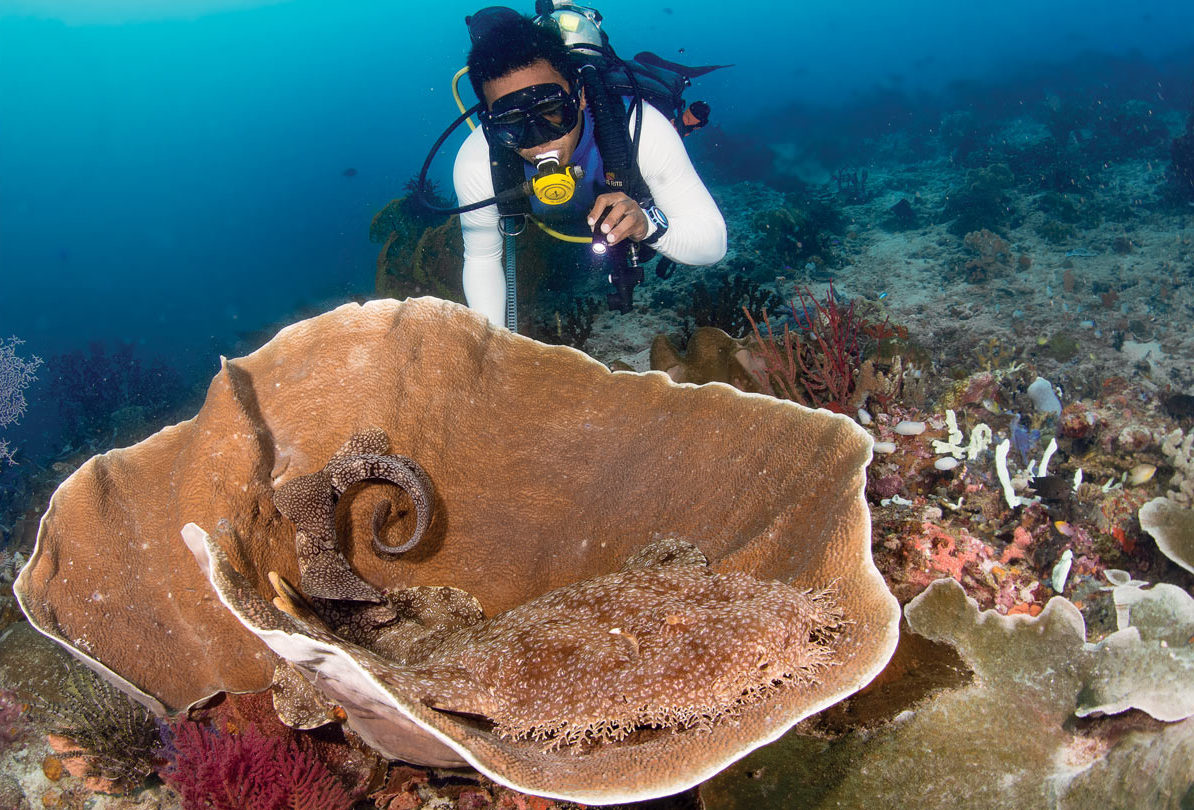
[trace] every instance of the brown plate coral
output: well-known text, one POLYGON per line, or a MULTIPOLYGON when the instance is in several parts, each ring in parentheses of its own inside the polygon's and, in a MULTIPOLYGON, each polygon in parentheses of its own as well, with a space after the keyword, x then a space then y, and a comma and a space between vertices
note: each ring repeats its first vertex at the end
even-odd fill
MULTIPOLYGON (((293 694, 295 669, 316 685, 310 700, 337 704, 351 725, 387 756, 428 764, 469 764, 515 789, 591 804, 665 796, 697 783, 868 683, 892 655, 900 613, 870 558, 870 520, 862 492, 871 439, 848 419, 718 385, 676 385, 662 374, 613 373, 574 349, 546 346, 496 328, 466 308, 433 299, 348 305, 285 329, 252 356, 224 362, 198 415, 130 447, 92 458, 58 489, 43 519, 35 552, 15 588, 32 623, 157 712, 178 712, 220 691, 260 691, 277 681, 293 694), (303 611, 296 540, 296 526, 275 506, 275 492, 290 481, 319 472, 351 438, 371 428, 385 433, 391 452, 417 463, 435 489, 431 513, 390 480, 351 478, 335 491, 334 536, 349 569, 371 588, 364 610, 388 609, 410 595, 442 595, 449 605, 425 623, 435 637, 455 642, 416 661, 436 671, 432 680, 351 641, 303 611), (589 668, 637 654, 627 632, 648 612, 648 591, 659 597, 656 625, 695 624, 712 639, 651 659, 650 679, 619 682, 678 709, 659 717, 634 690, 636 709, 605 719, 601 703, 533 668, 544 649, 587 649, 589 668), (549 635, 497 661, 478 654, 486 638, 522 633, 529 616, 548 616, 549 635), (684 594, 708 588, 745 595, 733 622, 707 618, 684 594), (761 655, 759 645, 785 627, 815 647, 789 661, 761 655), (542 712, 524 693, 513 703, 489 687, 519 674, 544 695, 542 712), (679 560, 628 558, 671 539, 700 550, 679 560), (592 610, 609 586, 629 598, 608 628, 592 610), (722 710, 701 701, 728 690, 752 696, 722 710), (774 663, 777 676, 743 682, 742 671, 774 663), (719 688, 695 673, 731 673, 719 688)), ((590 672, 596 686, 613 682, 590 672)))

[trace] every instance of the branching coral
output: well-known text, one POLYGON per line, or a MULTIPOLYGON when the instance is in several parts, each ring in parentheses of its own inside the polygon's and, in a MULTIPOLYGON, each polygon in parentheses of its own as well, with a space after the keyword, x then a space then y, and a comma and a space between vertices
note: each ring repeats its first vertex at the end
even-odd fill
POLYGON ((268 737, 251 727, 239 734, 220 734, 199 723, 183 721, 173 726, 169 749, 171 764, 163 774, 166 781, 180 796, 185 810, 349 810, 353 803, 344 788, 315 755, 291 737, 268 737))
POLYGON ((757 352, 765 368, 759 375, 760 381, 770 386, 777 396, 843 413, 847 409, 862 363, 861 336, 870 325, 856 314, 853 301, 844 308, 838 302, 831 283, 823 304, 806 288, 797 288, 798 307, 795 299, 791 305, 796 321, 806 327, 799 338, 785 324, 782 338, 776 337, 767 314, 762 315, 769 334, 764 338, 750 313, 746 311, 756 342, 757 352))
MULTIPOLYGON (((42 361, 34 355, 28 361, 16 354, 16 347, 24 342, 15 337, 5 340, 0 338, 0 429, 15 422, 24 414, 26 407, 24 392, 27 387, 36 377, 35 373, 42 361)), ((6 441, 0 439, 0 463, 13 461, 12 451, 6 441)))

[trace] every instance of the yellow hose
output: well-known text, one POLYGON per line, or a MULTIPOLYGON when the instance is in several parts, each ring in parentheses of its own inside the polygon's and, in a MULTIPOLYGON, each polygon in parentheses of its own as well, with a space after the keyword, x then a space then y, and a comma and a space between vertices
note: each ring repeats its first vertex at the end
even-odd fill
POLYGON ((561 241, 582 244, 589 244, 593 241, 591 236, 575 236, 562 233, 553 229, 532 216, 532 221, 542 230, 549 235, 561 241))
MULTIPOLYGON (((452 93, 460 111, 463 115, 467 108, 464 103, 458 89, 459 80, 469 71, 466 65, 456 72, 452 79, 451 84, 452 93)), ((476 130, 476 125, 471 118, 465 120, 471 130, 476 130)))

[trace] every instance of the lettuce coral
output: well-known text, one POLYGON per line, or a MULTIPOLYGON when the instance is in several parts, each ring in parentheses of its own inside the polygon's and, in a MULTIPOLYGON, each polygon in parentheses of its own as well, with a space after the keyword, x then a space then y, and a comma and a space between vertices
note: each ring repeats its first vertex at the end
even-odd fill
MULTIPOLYGON (((1125 582, 1113 588, 1113 598, 1130 609, 1120 612, 1121 628, 1097 644, 1086 642, 1083 617, 1069 600, 1056 596, 1037 617, 1009 616, 983 610, 952 580, 938 580, 904 609, 910 630, 956 652, 971 671, 967 680, 895 709, 878 727, 848 734, 829 744, 822 735, 791 733, 781 743, 744 760, 701 789, 710 805, 727 808, 758 807, 764 795, 782 795, 802 807, 934 808, 979 807, 1083 808, 1121 805, 1126 796, 1138 807, 1185 809, 1192 798, 1190 775, 1194 770, 1194 653, 1185 642, 1194 632, 1194 599, 1179 588, 1125 582)), ((923 659, 913 665, 912 674, 927 669, 923 659)))

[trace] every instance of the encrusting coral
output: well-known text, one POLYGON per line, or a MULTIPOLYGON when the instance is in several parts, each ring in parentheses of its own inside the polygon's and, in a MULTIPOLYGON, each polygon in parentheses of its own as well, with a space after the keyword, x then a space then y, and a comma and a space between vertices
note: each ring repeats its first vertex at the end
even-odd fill
MULTIPOLYGON (((1194 681, 1189 677, 1194 663, 1187 640, 1194 631, 1194 599, 1177 587, 1158 585, 1146 589, 1111 571, 1113 601, 1131 606, 1120 614, 1119 630, 1096 644, 1086 643, 1083 617, 1072 603, 1060 596, 1051 600, 1039 616, 1004 616, 983 610, 952 580, 939 580, 906 606, 905 613, 912 632, 954 649, 971 673, 965 678, 910 704, 895 701, 882 724, 828 743, 823 735, 789 734, 782 742, 749 757, 702 788, 702 796, 713 806, 735 809, 761 806, 766 795, 783 795, 803 808, 862 806, 878 808, 1049 807, 1071 810, 1103 805, 1120 807, 1126 795, 1135 807, 1179 808, 1187 806, 1194 755, 1194 681)), ((929 671, 924 651, 913 658, 913 666, 929 671)), ((883 685, 871 695, 882 701, 883 685)))
MULTIPOLYGON (((53 495, 33 554, 14 588, 23 608, 42 632, 93 663, 159 713, 177 712, 218 692, 264 691, 293 666, 310 681, 293 716, 338 718, 384 756, 434 766, 470 765, 511 788, 593 804, 638 800, 682 791, 865 685, 883 667, 896 644, 898 609, 873 563, 864 485, 872 440, 851 419, 721 387, 676 386, 663 374, 614 373, 571 348, 546 346, 489 325, 482 315, 434 298, 354 304, 291 326, 247 358, 224 361, 196 418, 84 463, 53 495), (699 546, 717 576, 740 574, 813 593, 832 587, 833 609, 846 619, 831 635, 832 664, 793 673, 790 686, 765 690, 708 730, 651 729, 576 752, 502 734, 478 718, 436 710, 412 667, 400 674, 382 656, 278 611, 268 601, 300 579, 294 525, 274 507, 275 491, 320 469, 354 435, 372 427, 385 432, 394 454, 417 460, 435 486, 436 511, 417 546, 402 554, 379 554, 373 544, 379 505, 402 495, 387 480, 363 480, 344 491, 334 506, 337 548, 358 578, 383 594, 449 595, 449 610, 430 619, 416 606, 417 632, 391 638, 396 649, 460 629, 442 617, 468 615, 472 598, 492 617, 571 584, 608 574, 644 544, 668 536, 699 546), (193 554, 201 546, 215 571, 237 573, 216 592, 193 554), (189 522, 210 530, 210 540, 188 533, 189 548, 178 535, 189 522)), ((383 544, 397 546, 415 533, 416 508, 385 520, 383 544)), ((688 669, 700 664, 699 647, 689 654, 688 669)), ((471 658, 462 680, 481 665, 471 658)))

